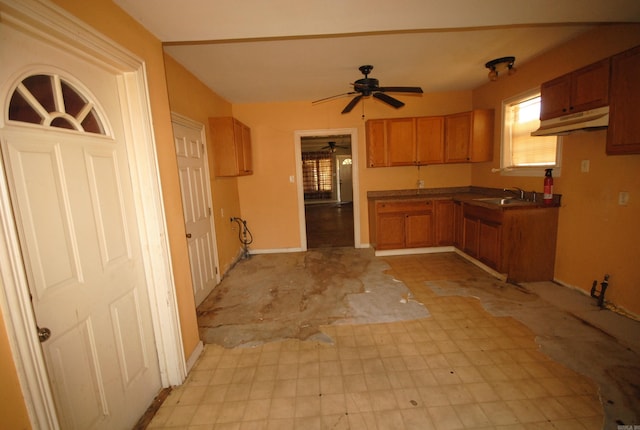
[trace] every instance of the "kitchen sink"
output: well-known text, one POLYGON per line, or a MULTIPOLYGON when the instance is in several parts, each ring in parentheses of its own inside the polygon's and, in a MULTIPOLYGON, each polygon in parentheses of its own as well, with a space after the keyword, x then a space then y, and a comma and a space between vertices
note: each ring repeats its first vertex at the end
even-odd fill
POLYGON ((510 197, 491 197, 487 198, 478 198, 473 200, 476 201, 494 205, 505 206, 530 205, 536 205, 537 203, 525 200, 518 199, 510 197))

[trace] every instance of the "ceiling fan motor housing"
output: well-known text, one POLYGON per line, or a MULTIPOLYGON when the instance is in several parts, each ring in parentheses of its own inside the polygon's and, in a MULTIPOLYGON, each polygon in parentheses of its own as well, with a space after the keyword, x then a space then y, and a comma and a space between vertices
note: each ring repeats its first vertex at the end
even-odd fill
POLYGON ((378 79, 372 78, 361 78, 363 79, 356 80, 354 84, 354 89, 362 93, 367 96, 371 94, 371 92, 379 88, 379 83, 378 79))

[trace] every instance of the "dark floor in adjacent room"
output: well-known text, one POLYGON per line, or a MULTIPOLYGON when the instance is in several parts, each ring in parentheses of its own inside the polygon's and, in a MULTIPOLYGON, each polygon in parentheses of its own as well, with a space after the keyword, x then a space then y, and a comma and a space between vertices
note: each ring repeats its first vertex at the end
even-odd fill
POLYGON ((619 424, 640 424, 639 323, 598 307, 591 297, 548 282, 517 286, 499 281, 455 253, 376 257, 371 249, 321 248, 302 253, 255 255, 238 263, 198 310, 203 339, 207 330, 217 331, 183 385, 174 389, 153 419, 149 428, 226 429, 613 429, 619 424))
POLYGON ((310 249, 324 247, 354 247, 354 233, 353 206, 352 202, 337 203, 332 202, 330 203, 314 203, 305 205, 306 230, 307 238, 307 248, 310 249))

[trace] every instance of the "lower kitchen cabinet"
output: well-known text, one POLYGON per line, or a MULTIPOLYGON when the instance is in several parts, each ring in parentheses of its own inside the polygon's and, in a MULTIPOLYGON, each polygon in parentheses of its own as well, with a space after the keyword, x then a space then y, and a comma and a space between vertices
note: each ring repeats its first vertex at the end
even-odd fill
POLYGON ((449 199, 443 200, 434 200, 434 221, 435 245, 440 246, 449 246, 455 244, 455 204, 453 200, 449 199))
POLYGON ((411 213, 407 213, 405 219, 405 247, 409 248, 433 246, 434 242, 433 235, 433 216, 432 211, 425 211, 423 208, 418 211, 411 213))
POLYGON ((433 203, 429 200, 390 200, 386 201, 377 201, 371 204, 370 211, 370 232, 372 244, 379 250, 425 247, 434 246, 433 221, 433 203))
POLYGON ((463 204, 459 201, 454 201, 454 221, 453 219, 454 227, 454 246, 458 248, 458 249, 462 249, 463 235, 463 204))
POLYGON ((506 274, 508 279, 517 282, 553 280, 554 271, 558 213, 558 208, 523 207, 512 209, 492 209, 469 204, 463 204, 462 250, 498 272, 506 274))
POLYGON ((478 259, 491 267, 498 267, 501 262, 501 224, 488 221, 480 221, 478 227, 479 231, 478 248, 478 259))

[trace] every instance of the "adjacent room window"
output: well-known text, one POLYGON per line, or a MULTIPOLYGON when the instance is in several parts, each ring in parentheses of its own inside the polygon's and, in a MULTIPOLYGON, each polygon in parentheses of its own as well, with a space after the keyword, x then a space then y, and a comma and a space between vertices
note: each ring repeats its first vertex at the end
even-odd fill
POLYGON ((537 137, 531 136, 531 132, 537 130, 540 124, 539 118, 540 108, 540 94, 538 90, 528 92, 507 100, 503 101, 503 131, 501 168, 504 175, 542 176, 545 168, 554 168, 554 176, 558 176, 560 164, 560 145, 558 137, 554 136, 537 137))
POLYGON ((305 200, 331 199, 333 191, 333 171, 332 154, 325 152, 307 152, 302 154, 303 182, 305 200))

